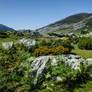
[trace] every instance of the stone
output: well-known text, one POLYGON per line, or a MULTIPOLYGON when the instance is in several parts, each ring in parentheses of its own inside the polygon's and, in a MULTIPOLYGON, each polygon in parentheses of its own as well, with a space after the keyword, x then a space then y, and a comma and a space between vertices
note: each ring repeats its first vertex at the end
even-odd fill
POLYGON ((14 34, 14 35, 19 36, 24 36, 24 34, 23 33, 19 31, 15 31, 14 34))
POLYGON ((46 79, 48 79, 52 77, 50 76, 52 75, 48 74, 46 75, 46 79))
POLYGON ((52 84, 51 82, 51 86, 54 86, 53 82, 52 84))
POLYGON ((8 50, 12 48, 13 48, 14 44, 14 42, 5 42, 3 43, 2 44, 2 45, 4 49, 8 50))
POLYGON ((40 57, 36 58, 35 62, 34 60, 31 66, 32 68, 31 67, 31 72, 33 72, 36 76, 35 81, 34 79, 34 84, 38 83, 37 82, 37 79, 40 74, 44 71, 45 71, 46 64, 49 62, 49 58, 45 56, 40 57))
POLYGON ((40 36, 40 33, 37 31, 33 32, 32 31, 32 36, 40 36))
POLYGON ((76 34, 72 33, 69 33, 68 36, 75 37, 76 37, 76 34))
POLYGON ((92 32, 89 33, 84 35, 81 35, 81 37, 88 37, 92 38, 92 32))
MULTIPOLYGON (((64 55, 50 56, 42 56, 38 57, 32 62, 30 72, 31 70, 31 74, 33 74, 35 78, 34 79, 34 84, 37 84, 38 78, 40 74, 44 74, 46 79, 51 78, 51 75, 49 73, 47 65, 48 67, 48 65, 52 66, 56 66, 61 63, 58 63, 58 61, 62 62, 67 66, 68 66, 73 69, 79 69, 80 71, 80 64, 83 63, 85 65, 87 61, 88 65, 91 65, 92 63, 92 58, 84 59, 77 55, 69 54, 62 54, 64 55)), ((59 76, 53 76, 54 80, 61 81, 62 81, 62 78, 59 76)))
POLYGON ((48 90, 53 91, 53 89, 49 87, 47 87, 48 90))
POLYGON ((36 41, 32 39, 22 39, 18 41, 18 44, 23 44, 29 48, 31 48, 31 47, 36 45, 36 41))
MULTIPOLYGON (((62 58, 61 62, 63 62, 67 65, 74 69, 79 69, 80 67, 80 63, 85 59, 80 59, 82 58, 76 55, 68 54, 66 55, 52 56, 42 56, 38 57, 32 62, 31 66, 31 70, 30 70, 35 77, 34 82, 34 84, 36 84, 38 80, 39 75, 43 73, 43 74, 47 74, 48 70, 47 69, 47 65, 56 66, 58 65, 58 62, 56 62, 62 58)), ((57 77, 57 80, 63 80, 59 77, 57 77)))
POLYGON ((29 62, 31 62, 35 60, 35 57, 31 57, 26 60, 29 62))
POLYGON ((92 58, 87 58, 86 60, 88 64, 88 65, 92 65, 92 58))
POLYGON ((57 58, 56 60, 54 56, 39 56, 41 57, 37 57, 33 62, 31 66, 32 68, 31 69, 31 73, 32 71, 35 76, 36 74, 36 77, 34 81, 34 85, 35 84, 37 83, 37 79, 40 74, 42 73, 46 73, 47 72, 46 67, 46 65, 50 64, 50 60, 52 60, 51 66, 52 65, 53 66, 57 65, 56 61, 57 63, 57 58))
POLYGON ((57 76, 56 79, 58 81, 62 81, 62 78, 59 76, 57 76))
POLYGON ((68 55, 63 55, 62 59, 63 58, 65 62, 65 64, 74 69, 79 69, 80 67, 80 63, 86 60, 84 60, 84 59, 77 55, 67 54, 68 55))

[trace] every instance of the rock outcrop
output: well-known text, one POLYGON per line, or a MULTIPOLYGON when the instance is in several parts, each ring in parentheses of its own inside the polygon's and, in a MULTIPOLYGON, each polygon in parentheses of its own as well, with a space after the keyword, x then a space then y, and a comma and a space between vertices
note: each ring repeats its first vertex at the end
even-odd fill
POLYGON ((67 55, 53 56, 42 56, 38 57, 32 62, 31 67, 31 71, 35 77, 34 82, 34 84, 36 84, 38 80, 39 75, 43 73, 47 73, 48 72, 47 67, 50 63, 51 66, 57 66, 58 65, 58 61, 61 59, 62 59, 61 62, 63 61, 64 63, 74 69, 79 69, 80 67, 80 63, 84 61, 85 60, 80 57, 80 56, 69 54, 67 55))
POLYGON ((50 64, 50 60, 52 60, 51 66, 52 65, 54 65, 52 66, 57 65, 56 60, 54 57, 55 56, 42 56, 37 58, 36 58, 33 62, 31 66, 32 66, 31 71, 32 73, 33 71, 33 73, 36 77, 35 76, 34 84, 38 83, 37 82, 37 79, 40 74, 47 71, 46 69, 46 65, 49 64, 50 64))
POLYGON ((15 30, 14 35, 19 36, 24 36, 24 34, 22 32, 16 31, 15 30))
POLYGON ((18 44, 24 44, 26 47, 31 48, 31 47, 36 45, 36 41, 31 39, 22 39, 18 41, 18 44))
POLYGON ((82 37, 88 37, 92 38, 92 32, 89 33, 85 35, 80 36, 82 37))
POLYGON ((7 50, 11 49, 14 45, 14 42, 5 42, 3 43, 2 44, 3 48, 7 50))
POLYGON ((92 64, 92 58, 87 58, 86 60, 89 66, 90 65, 92 64))

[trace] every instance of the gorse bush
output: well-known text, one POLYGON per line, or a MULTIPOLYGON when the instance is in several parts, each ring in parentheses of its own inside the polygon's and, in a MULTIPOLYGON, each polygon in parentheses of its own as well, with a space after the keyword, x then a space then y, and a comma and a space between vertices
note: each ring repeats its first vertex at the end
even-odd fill
POLYGON ((50 40, 45 40, 37 41, 37 44, 36 45, 31 47, 32 48, 28 48, 23 44, 17 46, 21 51, 22 49, 31 53, 32 56, 37 56, 50 55, 58 55, 59 53, 59 55, 63 53, 68 53, 72 50, 73 46, 71 44, 70 40, 54 40, 50 39, 52 40, 48 39, 50 40))
POLYGON ((69 40, 51 40, 45 41, 47 40, 43 40, 37 45, 39 46, 36 46, 35 50, 34 48, 34 55, 38 56, 49 55, 59 55, 63 53, 69 53, 73 48, 72 44, 71 46, 71 41, 69 40))
POLYGON ((84 38, 80 38, 78 45, 79 48, 81 49, 85 49, 92 50, 92 38, 88 38, 82 37, 84 38))
POLYGON ((59 45, 59 46, 52 48, 46 47, 48 46, 43 46, 39 48, 35 49, 34 54, 37 56, 50 55, 59 55, 63 53, 69 53, 69 49, 68 48, 64 48, 64 46, 59 45))

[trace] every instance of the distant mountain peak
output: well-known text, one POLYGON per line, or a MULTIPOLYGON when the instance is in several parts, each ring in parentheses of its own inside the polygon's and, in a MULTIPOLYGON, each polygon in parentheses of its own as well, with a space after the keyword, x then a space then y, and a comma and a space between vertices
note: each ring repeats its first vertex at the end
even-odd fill
POLYGON ((0 24, 0 31, 14 31, 14 29, 2 24, 0 24))

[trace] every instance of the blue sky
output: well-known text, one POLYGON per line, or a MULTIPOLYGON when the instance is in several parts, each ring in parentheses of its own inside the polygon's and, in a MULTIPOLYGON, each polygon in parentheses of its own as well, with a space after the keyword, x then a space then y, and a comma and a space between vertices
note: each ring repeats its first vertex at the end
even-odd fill
POLYGON ((92 0, 0 0, 0 24, 2 24, 6 25, 15 29, 36 29, 44 26, 54 22, 62 19, 73 14, 79 13, 81 12, 85 12, 92 13, 92 0))

